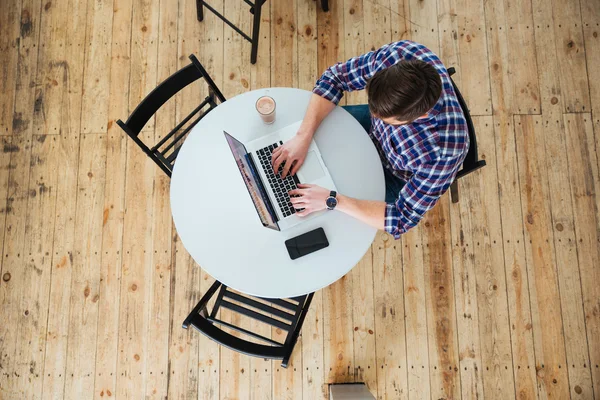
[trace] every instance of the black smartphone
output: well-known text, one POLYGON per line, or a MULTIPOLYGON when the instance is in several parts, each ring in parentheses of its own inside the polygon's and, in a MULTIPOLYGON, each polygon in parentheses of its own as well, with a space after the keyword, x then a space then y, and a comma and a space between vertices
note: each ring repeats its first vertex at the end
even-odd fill
POLYGON ((285 244, 291 259, 293 260, 329 246, 329 244, 323 228, 318 228, 293 238, 286 240, 285 244))

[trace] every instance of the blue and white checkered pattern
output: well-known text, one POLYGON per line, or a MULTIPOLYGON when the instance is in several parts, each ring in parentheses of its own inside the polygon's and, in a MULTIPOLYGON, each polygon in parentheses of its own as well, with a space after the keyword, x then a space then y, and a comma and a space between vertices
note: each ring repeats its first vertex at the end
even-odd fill
POLYGON ((379 49, 328 68, 317 82, 313 92, 337 104, 341 100, 344 91, 361 90, 365 88, 368 80, 377 72, 404 60, 419 59, 433 65, 440 74, 443 87, 440 99, 426 117, 418 119, 412 123, 400 126, 392 126, 377 118, 371 117, 371 130, 369 134, 380 154, 385 168, 401 179, 407 182, 398 195, 396 202, 387 204, 385 215, 385 230, 396 238, 418 224, 426 212, 434 206, 440 197, 451 185, 467 153, 469 145, 468 133, 464 115, 452 86, 447 70, 437 56, 423 45, 410 41, 400 41, 383 46, 379 49))

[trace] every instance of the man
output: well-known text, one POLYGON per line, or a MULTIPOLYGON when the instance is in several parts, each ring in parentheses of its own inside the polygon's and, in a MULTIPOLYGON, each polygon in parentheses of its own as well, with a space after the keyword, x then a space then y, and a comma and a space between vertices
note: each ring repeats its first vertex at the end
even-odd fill
POLYGON ((299 189, 290 192, 294 206, 298 209, 305 209, 297 214, 305 215, 334 206, 338 210, 391 234, 397 239, 420 221, 426 212, 434 206, 439 198, 451 185, 467 153, 469 145, 466 122, 446 69, 437 56, 423 45, 407 40, 386 45, 379 49, 328 68, 317 82, 304 119, 296 136, 274 151, 272 161, 276 171, 283 162, 282 175, 295 174, 303 163, 311 140, 320 123, 336 106, 345 91, 367 90, 369 105, 343 107, 357 119, 369 134, 379 152, 384 166, 386 185, 386 202, 354 199, 340 194, 336 195, 337 202, 329 200, 330 190, 313 185, 298 185, 299 189))

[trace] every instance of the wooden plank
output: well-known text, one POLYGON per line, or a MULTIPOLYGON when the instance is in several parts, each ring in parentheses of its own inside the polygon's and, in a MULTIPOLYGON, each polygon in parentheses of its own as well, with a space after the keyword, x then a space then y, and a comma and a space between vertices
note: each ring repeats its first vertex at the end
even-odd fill
POLYGON ((480 249, 475 249, 473 238, 473 222, 470 211, 474 209, 471 200, 474 192, 479 191, 478 182, 473 175, 459 181, 459 191, 462 200, 457 204, 451 204, 450 213, 452 241, 451 246, 454 277, 459 359, 459 368, 461 387, 461 398, 484 398, 480 337, 480 320, 478 312, 478 302, 477 271, 481 268, 479 264, 475 262, 475 252, 480 249))
MULTIPOLYGON (((30 124, 34 133, 39 134, 68 134, 67 118, 69 106, 67 97, 70 81, 68 54, 68 29, 69 1, 51 3, 45 1, 42 13, 40 32, 40 41, 38 47, 38 61, 34 91, 33 109, 34 114, 30 124)), ((21 119, 26 122, 26 118, 22 114, 21 119)), ((79 135, 78 131, 71 136, 79 135)))
MULTIPOLYGON (((365 20, 367 15, 363 14, 363 0, 347 0, 343 2, 344 11, 343 9, 344 16, 343 20, 344 26, 344 58, 349 59, 363 54, 369 50, 365 48, 365 36, 370 35, 364 27, 369 22, 365 20)), ((354 105, 359 104, 367 104, 366 90, 345 93, 346 103, 354 105)), ((372 8, 379 8, 378 6, 369 4, 366 11, 372 8)))
MULTIPOLYGON (((438 30, 440 51, 438 55, 447 68, 454 66, 460 72, 460 43, 458 39, 458 13, 467 11, 457 8, 455 0, 437 0, 438 20, 438 30)), ((460 83, 460 77, 457 76, 457 82, 460 83)))
POLYGON ((298 66, 297 31, 297 19, 296 8, 293 0, 279 1, 273 2, 271 6, 271 44, 272 48, 271 55, 271 84, 275 87, 279 86, 298 87, 297 81, 298 77, 297 70, 298 66))
POLYGON ((345 61, 345 42, 343 39, 344 26, 339 23, 344 20, 343 7, 338 1, 330 1, 329 4, 330 7, 328 12, 323 12, 321 7, 317 7, 317 33, 318 51, 317 70, 319 75, 329 67, 337 62, 345 61))
POLYGON ((600 110, 600 82, 596 79, 592 79, 595 70, 597 72, 597 67, 600 63, 600 21, 600 9, 594 0, 580 0, 582 24, 585 48, 585 56, 587 64, 588 81, 590 93, 591 109, 596 116, 600 110))
MULTIPOLYGON (((54 175, 45 170, 53 171, 58 165, 54 154, 47 156, 45 152, 50 152, 56 142, 50 140, 44 145, 47 136, 31 138, 30 120, 33 114, 32 89, 36 66, 40 27, 40 1, 24 1, 21 5, 21 25, 20 36, 17 40, 18 47, 14 49, 7 48, 5 52, 18 53, 15 91, 7 87, 7 102, 15 113, 12 119, 12 132, 28 136, 27 145, 31 144, 31 150, 19 156, 30 155, 29 165, 23 167, 29 174, 28 180, 29 186, 22 186, 25 191, 23 195, 25 233, 19 278, 21 289, 15 297, 18 318, 12 328, 16 331, 15 356, 12 371, 15 385, 19 390, 21 397, 30 398, 41 396, 43 382, 44 344, 48 308, 47 304, 50 281, 50 271, 53 233, 53 224, 45 221, 53 221, 56 196, 56 183, 54 175)), ((10 153, 4 156, 9 159, 19 153, 10 153)), ((11 32, 7 30, 7 40, 11 39, 11 32)), ((11 78, 11 72, 7 71, 5 78, 11 78)), ((9 56, 7 67, 11 68, 9 56)), ((7 202, 5 209, 5 213, 9 206, 7 202)), ((28 162, 28 157, 23 161, 28 162)))
MULTIPOLYGON (((106 180, 104 197, 103 218, 102 243, 98 311, 99 315, 97 328, 98 336, 96 351, 96 376, 94 384, 94 395, 102 397, 111 395, 116 392, 116 374, 119 316, 121 268, 122 264, 123 232, 123 221, 125 209, 125 172, 127 156, 126 149, 126 142, 128 138, 120 132, 115 123, 107 135, 106 152, 106 176, 111 178, 106 180)), ((112 115, 113 104, 111 103, 109 115, 112 115)))
POLYGON ((9 153, 11 169, 8 180, 8 196, 5 204, 2 208, 6 218, 2 267, 2 274, 10 274, 10 280, 0 286, 0 305, 3 310, 3 322, 0 326, 0 362, 2 366, 2 372, 0 376, 0 386, 7 397, 21 398, 23 389, 18 386, 18 369, 20 354, 17 344, 18 324, 26 317, 20 303, 21 299, 20 293, 25 284, 26 275, 23 266, 26 255, 26 234, 29 229, 26 222, 27 212, 27 205, 29 197, 30 161, 32 145, 31 140, 19 135, 15 135, 9 147, 3 147, 4 154, 9 153))
POLYGON ((586 62, 586 52, 582 28, 582 16, 579 2, 572 1, 562 2, 554 0, 552 4, 556 48, 560 82, 562 91, 563 110, 567 112, 585 112, 591 110, 586 62))
POLYGON ((437 203, 436 207, 429 211, 422 222, 425 229, 422 236, 424 248, 423 254, 425 291, 428 311, 428 341, 432 398, 460 398, 460 377, 458 371, 458 342, 456 326, 457 322, 454 298, 453 271, 450 244, 449 197, 445 196, 437 203))
MULTIPOLYGON (((175 236, 172 250, 173 260, 171 272, 171 304, 168 385, 168 398, 184 399, 207 398, 219 398, 218 386, 206 385, 201 395, 198 391, 200 380, 208 381, 202 375, 209 374, 218 374, 218 358, 219 350, 215 343, 207 339, 206 343, 210 346, 216 347, 217 360, 205 356, 199 360, 199 336, 203 336, 192 328, 182 329, 181 324, 200 299, 201 280, 201 270, 184 248, 179 237, 175 236)), ((206 288, 203 282, 202 288, 206 288)))
MULTIPOLYGON (((372 246, 372 281, 374 296, 374 305, 366 302, 365 313, 374 314, 375 338, 376 349, 372 352, 377 355, 376 364, 376 375, 372 372, 377 384, 377 398, 382 399, 394 398, 399 399, 408 399, 408 375, 406 345, 406 332, 404 320, 404 312, 405 308, 403 291, 398 288, 404 288, 402 256, 402 242, 393 240, 392 236, 379 232, 372 246)), ((360 285, 365 285, 368 281, 361 279, 362 274, 358 274, 360 285)), ((353 317, 357 325, 356 312, 353 317)), ((365 378, 360 381, 369 382, 365 378)))
MULTIPOLYGON (((488 155, 495 151, 495 159, 497 174, 497 189, 502 231, 502 248, 504 252, 504 266, 507 285, 509 314, 512 331, 511 339, 514 375, 516 392, 530 398, 536 397, 535 377, 532 373, 535 369, 535 359, 529 289, 530 285, 524 244, 522 219, 520 211, 521 207, 521 198, 518 182, 518 175, 514 144, 514 132, 510 119, 502 113, 493 119, 495 141, 493 150, 488 147, 488 155)), ((492 373, 500 374, 501 364, 495 364, 492 373)), ((493 389, 503 390, 499 387, 494 387, 493 389)), ((485 373, 489 372, 486 365, 485 373)))
POLYGON ((28 35, 31 30, 31 10, 27 10, 25 14, 21 8, 21 1, 17 0, 10 0, 3 2, 0 6, 0 51, 3 55, 3 60, 0 64, 0 93, 3 93, 3 100, 0 104, 0 134, 5 135, 13 134, 13 120, 14 104, 16 92, 16 84, 18 57, 21 35, 24 34, 28 35))
POLYGON ((126 120, 128 114, 129 76, 131 48, 130 43, 131 33, 132 1, 119 1, 118 6, 113 6, 111 48, 110 77, 110 98, 108 106, 106 176, 112 177, 106 181, 103 218, 102 255, 99 310, 101 316, 98 320, 98 336, 103 339, 97 341, 95 396, 111 396, 117 393, 117 369, 121 276, 123 256, 123 230, 125 207, 125 185, 127 162, 127 143, 129 139, 115 122, 118 118, 126 120))
MULTIPOLYGON (((85 36, 87 17, 87 2, 76 0, 68 0, 68 11, 66 23, 66 52, 64 60, 60 60, 56 66, 66 79, 66 85, 63 80, 63 99, 64 105, 59 103, 59 110, 55 105, 51 105, 43 99, 40 101, 36 97, 36 103, 41 102, 46 116, 54 112, 59 112, 62 117, 61 123, 58 127, 62 133, 65 122, 66 124, 65 132, 71 135, 79 135, 81 131, 81 99, 83 92, 83 83, 84 57, 86 46, 85 36), (45 110, 46 106, 51 109, 45 110)), ((47 133, 59 133, 55 130, 51 130, 52 126, 47 126, 47 133)))
POLYGON ((410 19, 412 30, 411 39, 424 45, 437 54, 439 54, 440 47, 439 42, 437 17, 438 13, 436 0, 409 0, 410 19))
MULTIPOLYGON (((129 397, 144 390, 145 384, 144 379, 146 351, 153 351, 148 348, 147 333, 149 326, 149 315, 146 305, 149 301, 151 282, 153 239, 152 234, 153 216, 153 203, 152 188, 157 166, 138 147, 133 141, 127 141, 126 190, 123 241, 122 273, 120 295, 116 396, 129 397)), ((140 134, 140 139, 147 143, 154 143, 154 133, 140 134)))
POLYGON ((81 2, 74 0, 63 2, 46 2, 43 8, 45 13, 44 20, 48 19, 48 24, 44 23, 46 27, 41 33, 42 37, 50 37, 47 45, 45 40, 41 43, 40 56, 42 68, 38 75, 38 82, 41 86, 35 93, 34 116, 34 132, 41 134, 57 134, 62 133, 74 136, 80 134, 81 116, 81 102, 84 55, 86 45, 85 37, 87 14, 87 2, 81 2))
MULTIPOLYGON (((594 150, 594 141, 591 114, 567 114, 564 119, 565 123, 565 134, 567 145, 565 154, 568 156, 569 166, 562 171, 568 172, 573 203, 575 236, 573 241, 577 243, 577 252, 579 263, 579 273, 581 277, 581 289, 583 297, 583 307, 589 352, 589 363, 587 353, 571 351, 567 354, 569 358, 569 371, 572 397, 600 398, 600 345, 597 338, 600 337, 600 317, 596 311, 600 296, 600 290, 594 282, 598 282, 600 273, 597 267, 597 262, 600 258, 600 224, 598 210, 599 179, 597 154, 594 150), (571 373, 580 378, 587 378, 590 368, 593 382, 593 394, 587 381, 585 386, 574 380, 571 373)), ((570 329, 566 334, 567 342, 579 339, 583 341, 583 337, 573 337, 578 330, 570 329)), ((570 287, 566 287, 565 294, 570 297, 570 287)), ((572 343, 580 350, 581 343, 572 343)))
MULTIPOLYGON (((327 387, 324 383, 324 366, 323 353, 324 349, 323 314, 323 290, 315 292, 309 311, 304 322, 302 333, 302 346, 295 351, 302 351, 302 372, 303 386, 302 395, 304 400, 321 399, 327 398, 327 387)), ((302 62, 298 63, 298 87, 308 90, 312 88, 320 74, 317 68, 318 59, 317 40, 317 2, 309 2, 297 7, 298 43, 298 53, 302 55, 302 62)))
MULTIPOLYGON (((452 7, 447 15, 457 14, 453 25, 454 33, 448 27, 446 35, 457 35, 458 47, 458 74, 453 77, 459 86, 460 90, 468 105, 472 115, 492 115, 492 96, 490 86, 490 74, 487 62, 481 60, 487 60, 487 47, 485 19, 481 17, 484 13, 482 0, 456 0, 451 3, 452 7)), ((443 51, 444 45, 440 36, 440 43, 443 51)), ((447 67, 451 67, 444 58, 447 67)), ((448 18, 445 13, 443 18, 448 18)), ((443 35, 442 30, 438 34, 443 35)))
MULTIPOLYGON (((131 22, 131 42, 129 92, 129 112, 132 112, 137 106, 158 84, 157 75, 158 47, 159 23, 159 6, 158 2, 147 0, 134 0, 132 3, 133 12, 131 22)), ((151 119, 142 130, 149 132, 154 132, 154 118, 151 119)))
POLYGON ((552 239, 552 224, 549 206, 545 200, 548 195, 548 185, 542 174, 544 163, 544 154, 534 150, 541 149, 539 140, 536 136, 533 127, 534 120, 524 116, 517 119, 516 134, 517 140, 514 149, 518 154, 519 184, 524 195, 522 199, 522 209, 525 232, 526 254, 529 276, 530 299, 531 303, 538 383, 541 397, 568 398, 569 392, 567 369, 562 367, 566 365, 565 345, 563 337, 563 325, 555 254, 552 239))
POLYGON ((409 0, 400 0, 390 2, 391 32, 393 41, 410 39, 412 35, 412 28, 410 19, 409 0))
POLYGON ((33 128, 33 123, 34 97, 37 84, 36 79, 36 74, 38 66, 38 51, 39 49, 42 13, 41 0, 24 0, 22 3, 21 20, 25 19, 21 23, 25 25, 27 29, 21 29, 20 44, 18 48, 18 65, 16 79, 16 85, 13 120, 12 126, 13 134, 20 134, 31 135, 33 128))
POLYGON ((113 32, 113 0, 88 0, 87 26, 85 36, 86 43, 83 82, 83 87, 81 95, 82 133, 107 133, 108 112, 110 92, 111 62, 111 39, 113 32))
POLYGON ((353 338, 354 372, 355 380, 359 382, 364 382, 375 397, 378 397, 378 373, 377 366, 379 365, 376 350, 376 337, 379 333, 376 328, 373 312, 374 308, 374 280, 373 276, 374 262, 374 257, 373 250, 369 248, 357 265, 352 269, 350 273, 353 284, 351 289, 352 303, 352 318, 354 327, 353 338))
POLYGON ((354 382, 354 351, 352 338, 353 334, 352 303, 352 275, 348 274, 331 285, 323 289, 324 349, 324 366, 326 383, 339 383, 354 382))
POLYGON ((425 288, 423 256, 423 248, 421 239, 422 231, 421 227, 417 226, 402 236, 402 242, 403 246, 402 253, 405 311, 406 346, 408 379, 408 399, 430 398, 431 391, 429 374, 430 368, 428 353, 428 324, 425 288))
POLYGON ((511 262, 509 271, 505 267, 505 257, 503 253, 502 222, 499 201, 496 153, 494 139, 493 119, 489 117, 476 117, 473 122, 477 133, 479 156, 487 162, 487 166, 474 174, 470 187, 464 181, 466 188, 462 188, 461 203, 465 200, 467 207, 464 212, 471 217, 471 237, 474 257, 479 323, 479 333, 481 353, 481 363, 479 367, 482 371, 485 397, 494 398, 508 398, 515 396, 522 398, 535 398, 535 364, 531 331, 527 326, 531 327, 528 306, 528 294, 523 295, 520 291, 523 279, 520 268, 524 268, 515 255, 507 258, 511 262), (512 307, 515 315, 509 315, 509 293, 514 295, 512 307), (513 329, 514 352, 511 346, 511 325, 513 329), (507 283, 508 277, 512 278, 511 283, 507 283), (512 285, 509 292, 508 285, 512 285))
MULTIPOLYGON (((147 335, 149 342, 156 350, 146 352, 145 389, 147 398, 168 398, 168 358, 170 322, 170 280, 171 260, 172 222, 169 198, 170 179, 160 168, 155 168, 155 173, 152 193, 153 197, 153 218, 152 222, 153 246, 151 282, 151 291, 149 303, 149 311, 150 317, 147 335)), ((157 82, 162 82, 178 70, 177 50, 178 51, 176 26, 178 15, 178 9, 167 3, 160 2, 160 16, 158 28, 158 67, 157 82)), ((176 126, 176 101, 172 99, 162 106, 156 115, 155 124, 155 141, 159 141, 176 126)))
POLYGON ((75 238, 73 252, 73 266, 70 285, 71 296, 66 358, 65 383, 65 397, 92 396, 94 389, 97 328, 101 254, 106 156, 106 141, 104 135, 81 135, 77 192, 77 204, 75 212, 75 238))
POLYGON ((327 387, 324 383, 324 351, 323 346, 324 340, 323 317, 323 291, 317 291, 314 295, 310 308, 305 319, 302 331, 302 356, 303 378, 302 391, 303 399, 323 399, 327 398, 327 387))
POLYGON ((59 166, 59 160, 56 156, 56 140, 45 136, 33 136, 32 141, 29 182, 25 236, 25 245, 23 257, 23 277, 19 303, 20 317, 15 328, 17 332, 17 363, 13 368, 15 375, 18 379, 17 385, 24 399, 40 397, 42 392, 43 370, 48 302, 54 228, 54 217, 56 205, 56 192, 57 184, 56 177, 53 173, 59 166))
MULTIPOLYGON (((151 329, 149 307, 152 292, 153 256, 153 224, 154 216, 153 201, 154 179, 158 167, 131 141, 127 141, 126 189, 122 270, 120 297, 116 396, 121 397, 131 397, 145 390, 147 365, 146 360, 148 351, 153 351, 148 340, 147 331, 151 329)), ((157 81, 159 6, 156 2, 144 0, 135 0, 132 4, 132 23, 129 90, 129 111, 133 110, 146 95, 156 87, 157 81)), ((157 141, 154 132, 154 118, 152 118, 139 136, 144 143, 151 145, 157 141)))
MULTIPOLYGON (((6 217, 8 213, 6 209, 9 190, 8 190, 10 174, 12 167, 10 154, 6 156, 0 157, 0 222, 2 229, 0 229, 0 244, 4 249, 4 239, 5 234, 4 229, 6 222, 6 217)), ((3 135, 0 139, 0 144, 3 150, 11 148, 12 144, 12 138, 3 135)), ((2 274, 2 263, 0 260, 0 277, 2 274)), ((10 281, 10 277, 8 274, 7 277, 8 281, 10 281)), ((4 281, 0 281, 0 285, 3 284, 4 281)))
POLYGON ((488 58, 492 96, 492 109, 494 115, 511 112, 514 108, 513 101, 513 87, 511 81, 511 67, 508 62, 509 56, 508 36, 506 26, 506 14, 504 2, 485 2, 484 7, 487 32, 488 58))
POLYGON ((508 48, 508 68, 513 89, 513 112, 539 114, 541 110, 540 97, 540 91, 538 81, 538 72, 536 60, 534 26, 531 0, 505 0, 504 8, 505 14, 505 21, 498 28, 506 31, 506 36, 508 48))
POLYGON ((79 136, 61 135, 57 137, 58 144, 55 155, 63 162, 56 172, 57 187, 56 204, 63 206, 57 208, 54 220, 54 235, 50 293, 48 304, 47 333, 45 339, 45 352, 43 382, 43 398, 63 398, 64 394, 66 374, 68 337, 69 333, 69 319, 71 295, 71 281, 74 257, 75 233, 77 194, 79 162, 79 136))

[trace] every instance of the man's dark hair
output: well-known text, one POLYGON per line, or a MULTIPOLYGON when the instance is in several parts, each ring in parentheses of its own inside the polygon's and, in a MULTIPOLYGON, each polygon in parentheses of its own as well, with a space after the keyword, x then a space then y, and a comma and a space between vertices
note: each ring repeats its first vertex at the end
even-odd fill
POLYGON ((440 75, 433 66, 421 60, 414 59, 401 61, 394 65, 376 73, 367 83, 368 103, 371 113, 379 118, 395 118, 399 121, 405 121, 412 122, 432 109, 441 95, 442 87, 440 75))

